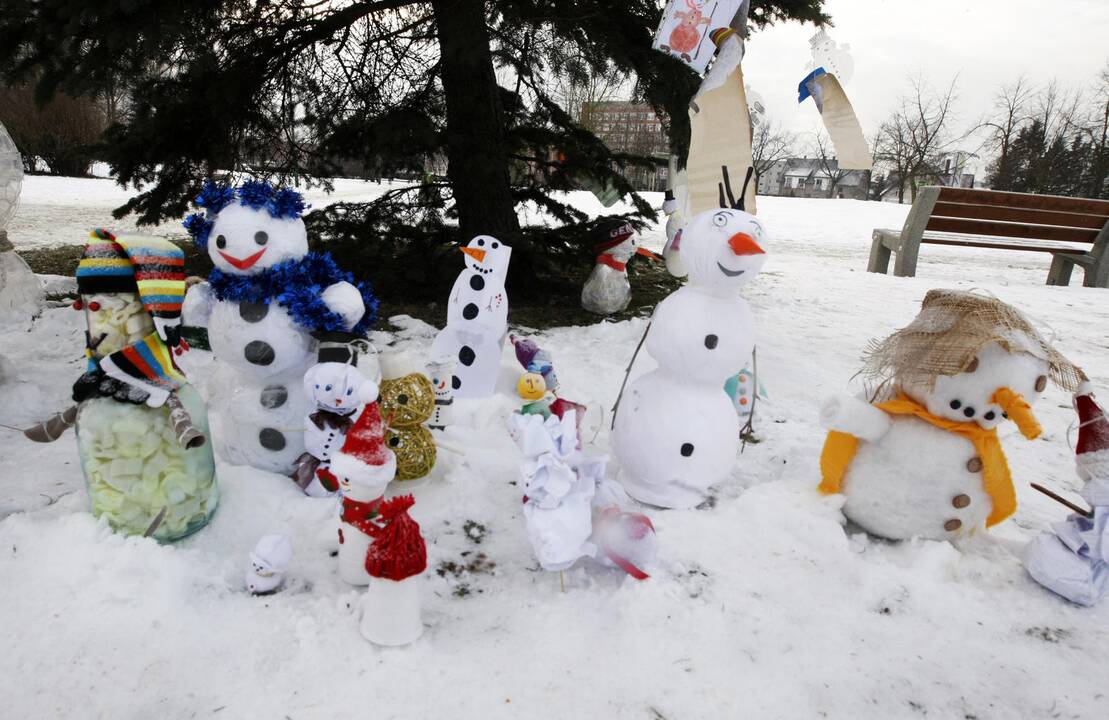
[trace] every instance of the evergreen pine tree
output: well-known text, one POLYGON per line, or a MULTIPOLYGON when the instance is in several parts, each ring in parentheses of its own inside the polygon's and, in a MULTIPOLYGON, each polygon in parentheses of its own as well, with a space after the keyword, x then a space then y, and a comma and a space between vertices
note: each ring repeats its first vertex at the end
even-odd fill
MULTIPOLYGON (((307 0, 266 0, 246 3, 227 0, 86 0, 8 0, 0 20, 0 77, 10 82, 35 76, 41 100, 60 90, 86 95, 129 88, 129 100, 105 135, 102 153, 121 183, 140 183, 144 190, 116 214, 137 213, 143 223, 182 216, 204 179, 221 171, 267 176, 278 181, 323 181, 353 164, 382 177, 405 176, 413 180, 372 203, 338 205, 308 216, 314 235, 356 242, 367 261, 389 266, 403 280, 429 289, 438 284, 424 267, 446 242, 485 232, 500 236, 515 247, 509 284, 517 291, 537 291, 534 276, 547 273, 559 255, 590 244, 592 224, 578 211, 551 194, 593 180, 630 195, 641 218, 653 218, 653 210, 631 191, 620 166, 659 163, 659 159, 615 154, 552 99, 551 75, 560 58, 572 50, 594 68, 613 67, 635 79, 634 96, 651 104, 667 126, 675 153, 682 153, 688 140, 687 104, 698 83, 694 72, 650 47, 663 4, 657 0, 360 0, 344 3, 307 0), (516 209, 528 200, 561 222, 560 227, 519 228, 516 209), (446 157, 445 181, 435 166, 446 157)), ((787 19, 826 22, 821 0, 752 0, 751 21, 755 27, 787 19)))

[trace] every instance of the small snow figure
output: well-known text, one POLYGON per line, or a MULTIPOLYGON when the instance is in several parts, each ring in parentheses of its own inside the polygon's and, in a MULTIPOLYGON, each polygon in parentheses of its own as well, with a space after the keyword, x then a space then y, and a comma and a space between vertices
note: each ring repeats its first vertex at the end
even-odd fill
POLYGON ((557 391, 559 383, 553 367, 552 355, 547 351, 539 347, 535 341, 529 338, 520 338, 514 335, 509 335, 510 341, 513 345, 516 358, 526 372, 540 374, 544 380, 545 390, 553 393, 557 391))
POLYGON ((328 254, 309 252, 306 230, 301 214, 306 207, 301 196, 290 188, 275 189, 266 183, 249 181, 237 188, 208 183, 194 202, 207 213, 191 215, 184 224, 200 248, 206 249, 215 267, 207 280, 190 288, 185 303, 186 324, 207 326, 210 344, 219 362, 212 393, 220 423, 220 451, 232 462, 290 475, 304 450, 303 419, 307 410, 305 397, 297 390, 315 352, 312 332, 348 332, 360 336, 373 322, 377 303, 369 286, 339 269, 328 254))
POLYGON ((365 567, 371 579, 362 600, 360 630, 364 638, 378 645, 395 646, 410 644, 420 637, 423 631, 420 608, 420 587, 427 564, 426 546, 418 525, 408 514, 408 510, 415 502, 410 494, 393 498, 381 504, 379 514, 373 523, 375 530, 374 541, 368 551, 365 567))
POLYGON ((483 398, 493 394, 500 366, 501 349, 507 329, 508 300, 504 285, 512 249, 492 236, 481 235, 474 238, 461 250, 466 256, 466 266, 455 282, 449 297, 447 325, 436 337, 431 350, 432 357, 450 356, 457 359, 452 385, 456 398, 483 398))
POLYGON ((284 583, 287 570, 292 554, 292 546, 289 538, 281 534, 267 534, 260 539, 250 554, 250 564, 246 572, 246 584, 250 593, 256 595, 268 595, 278 591, 284 583))
POLYGON ((339 572, 343 580, 352 585, 367 585, 371 579, 366 570, 366 557, 376 532, 374 521, 379 515, 385 489, 396 473, 396 457, 386 446, 384 439, 384 425, 378 403, 369 403, 364 407, 356 421, 348 431, 340 452, 332 455, 329 468, 317 472, 321 482, 327 490, 341 489, 343 495, 339 531, 339 572))
POLYGON ((1076 471, 1085 484, 1081 494, 1093 509, 1087 514, 1072 514, 1065 521, 1054 524, 1053 533, 1044 533, 1029 543, 1024 556, 1024 564, 1030 575, 1043 586, 1078 605, 1093 606, 1109 591, 1109 421, 1094 399, 1089 384, 1083 384, 1074 399, 1079 419, 1079 431, 1076 449, 1076 471))
POLYGON ((427 374, 432 384, 435 400, 435 405, 432 415, 427 424, 431 430, 442 431, 450 424, 452 419, 451 410, 453 403, 453 387, 452 383, 454 363, 449 357, 441 360, 436 360, 428 363, 427 374))
POLYGON ((625 222, 608 233, 608 239, 594 247, 596 258, 594 267, 582 290, 582 307, 588 311, 599 314, 606 315, 620 312, 627 308, 631 298, 631 291, 626 270, 627 264, 634 254, 638 254, 654 259, 660 259, 656 254, 637 245, 634 229, 630 223, 625 222))
POLYGON ((304 394, 308 397, 311 409, 306 419, 304 440, 306 451, 298 459, 293 477, 306 494, 313 497, 322 497, 334 494, 320 483, 319 474, 330 466, 330 457, 342 447, 348 431, 357 420, 365 405, 377 401, 379 389, 377 383, 365 376, 357 365, 361 354, 356 344, 329 342, 322 345, 318 356, 319 362, 308 370, 303 379, 304 394))
POLYGON ((891 539, 923 538, 952 541, 1003 521, 1016 510, 1016 494, 996 428, 1010 419, 1027 439, 1035 439, 1041 432, 1030 405, 1045 389, 1049 376, 1064 388, 1074 389, 1085 375, 1049 345, 1018 310, 994 298, 953 290, 931 290, 926 294, 920 313, 911 324, 870 348, 864 373, 879 384, 875 405, 850 396, 829 400, 821 410, 821 422, 830 429, 821 458, 821 492, 844 494, 843 515, 870 533, 891 539))
POLYGON ((615 416, 613 440, 615 453, 622 467, 620 481, 631 496, 642 502, 669 508, 692 508, 703 501, 708 488, 731 473, 739 448, 739 422, 731 400, 724 390, 725 381, 750 357, 754 344, 752 312, 744 299, 737 297, 737 291, 759 272, 765 261, 766 232, 758 219, 743 210, 743 200, 734 201, 726 171, 720 192, 724 207, 696 214, 681 231, 680 253, 682 269, 688 274, 688 283, 663 300, 655 310, 646 339, 647 350, 660 367, 630 383, 615 416))

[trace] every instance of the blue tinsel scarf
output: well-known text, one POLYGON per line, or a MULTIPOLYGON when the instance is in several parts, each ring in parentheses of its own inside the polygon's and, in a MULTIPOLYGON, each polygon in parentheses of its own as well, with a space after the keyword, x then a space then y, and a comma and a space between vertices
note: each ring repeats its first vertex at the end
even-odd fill
POLYGON ((375 322, 378 302, 368 282, 355 282, 351 273, 342 271, 328 253, 309 252, 303 258, 287 260, 253 274, 241 275, 226 273, 215 267, 209 275, 210 286, 219 300, 258 302, 268 304, 274 300, 288 312, 297 324, 310 331, 347 331, 343 318, 329 309, 320 296, 328 286, 341 281, 351 282, 359 291, 367 311, 350 332, 363 335, 375 322))

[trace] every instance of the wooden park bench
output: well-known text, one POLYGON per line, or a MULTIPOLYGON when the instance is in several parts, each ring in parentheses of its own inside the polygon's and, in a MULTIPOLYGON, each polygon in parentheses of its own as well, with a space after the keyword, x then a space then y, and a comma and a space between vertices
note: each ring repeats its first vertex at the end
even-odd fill
POLYGON ((891 254, 895 254, 894 275, 910 277, 915 275, 920 244, 929 244, 1052 253, 1053 258, 1047 280, 1048 285, 1068 285, 1075 264, 1084 268, 1084 286, 1106 288, 1109 283, 1109 200, 1103 200, 949 187, 924 187, 919 191, 902 230, 874 229, 868 268, 870 272, 887 273, 891 254))

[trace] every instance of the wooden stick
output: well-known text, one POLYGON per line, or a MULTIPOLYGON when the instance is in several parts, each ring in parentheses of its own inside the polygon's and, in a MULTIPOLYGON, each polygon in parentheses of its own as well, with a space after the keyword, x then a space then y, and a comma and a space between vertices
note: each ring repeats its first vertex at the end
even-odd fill
POLYGON ((180 401, 176 393, 172 392, 168 397, 165 404, 169 410, 171 421, 180 444, 187 449, 191 449, 203 446, 207 440, 200 431, 196 429, 189 414, 180 401))
POLYGON ((566 590, 565 585, 565 580, 564 571, 559 571, 560 582, 561 592, 565 593, 566 590))
POLYGON ((1047 488, 1035 483, 1030 483, 1033 488, 1088 519, 1092 519, 1094 515, 1093 510, 1086 510, 1060 496, 1047 488))
POLYGON ((78 405, 73 405, 43 421, 22 431, 25 437, 35 442, 48 443, 57 440, 69 428, 75 424, 78 412, 78 405))
POLYGON ((622 396, 635 361, 644 343, 651 326, 650 320, 640 340, 626 369, 625 375, 622 382, 620 390, 612 411, 613 414, 610 429, 614 429, 616 415, 622 396))

